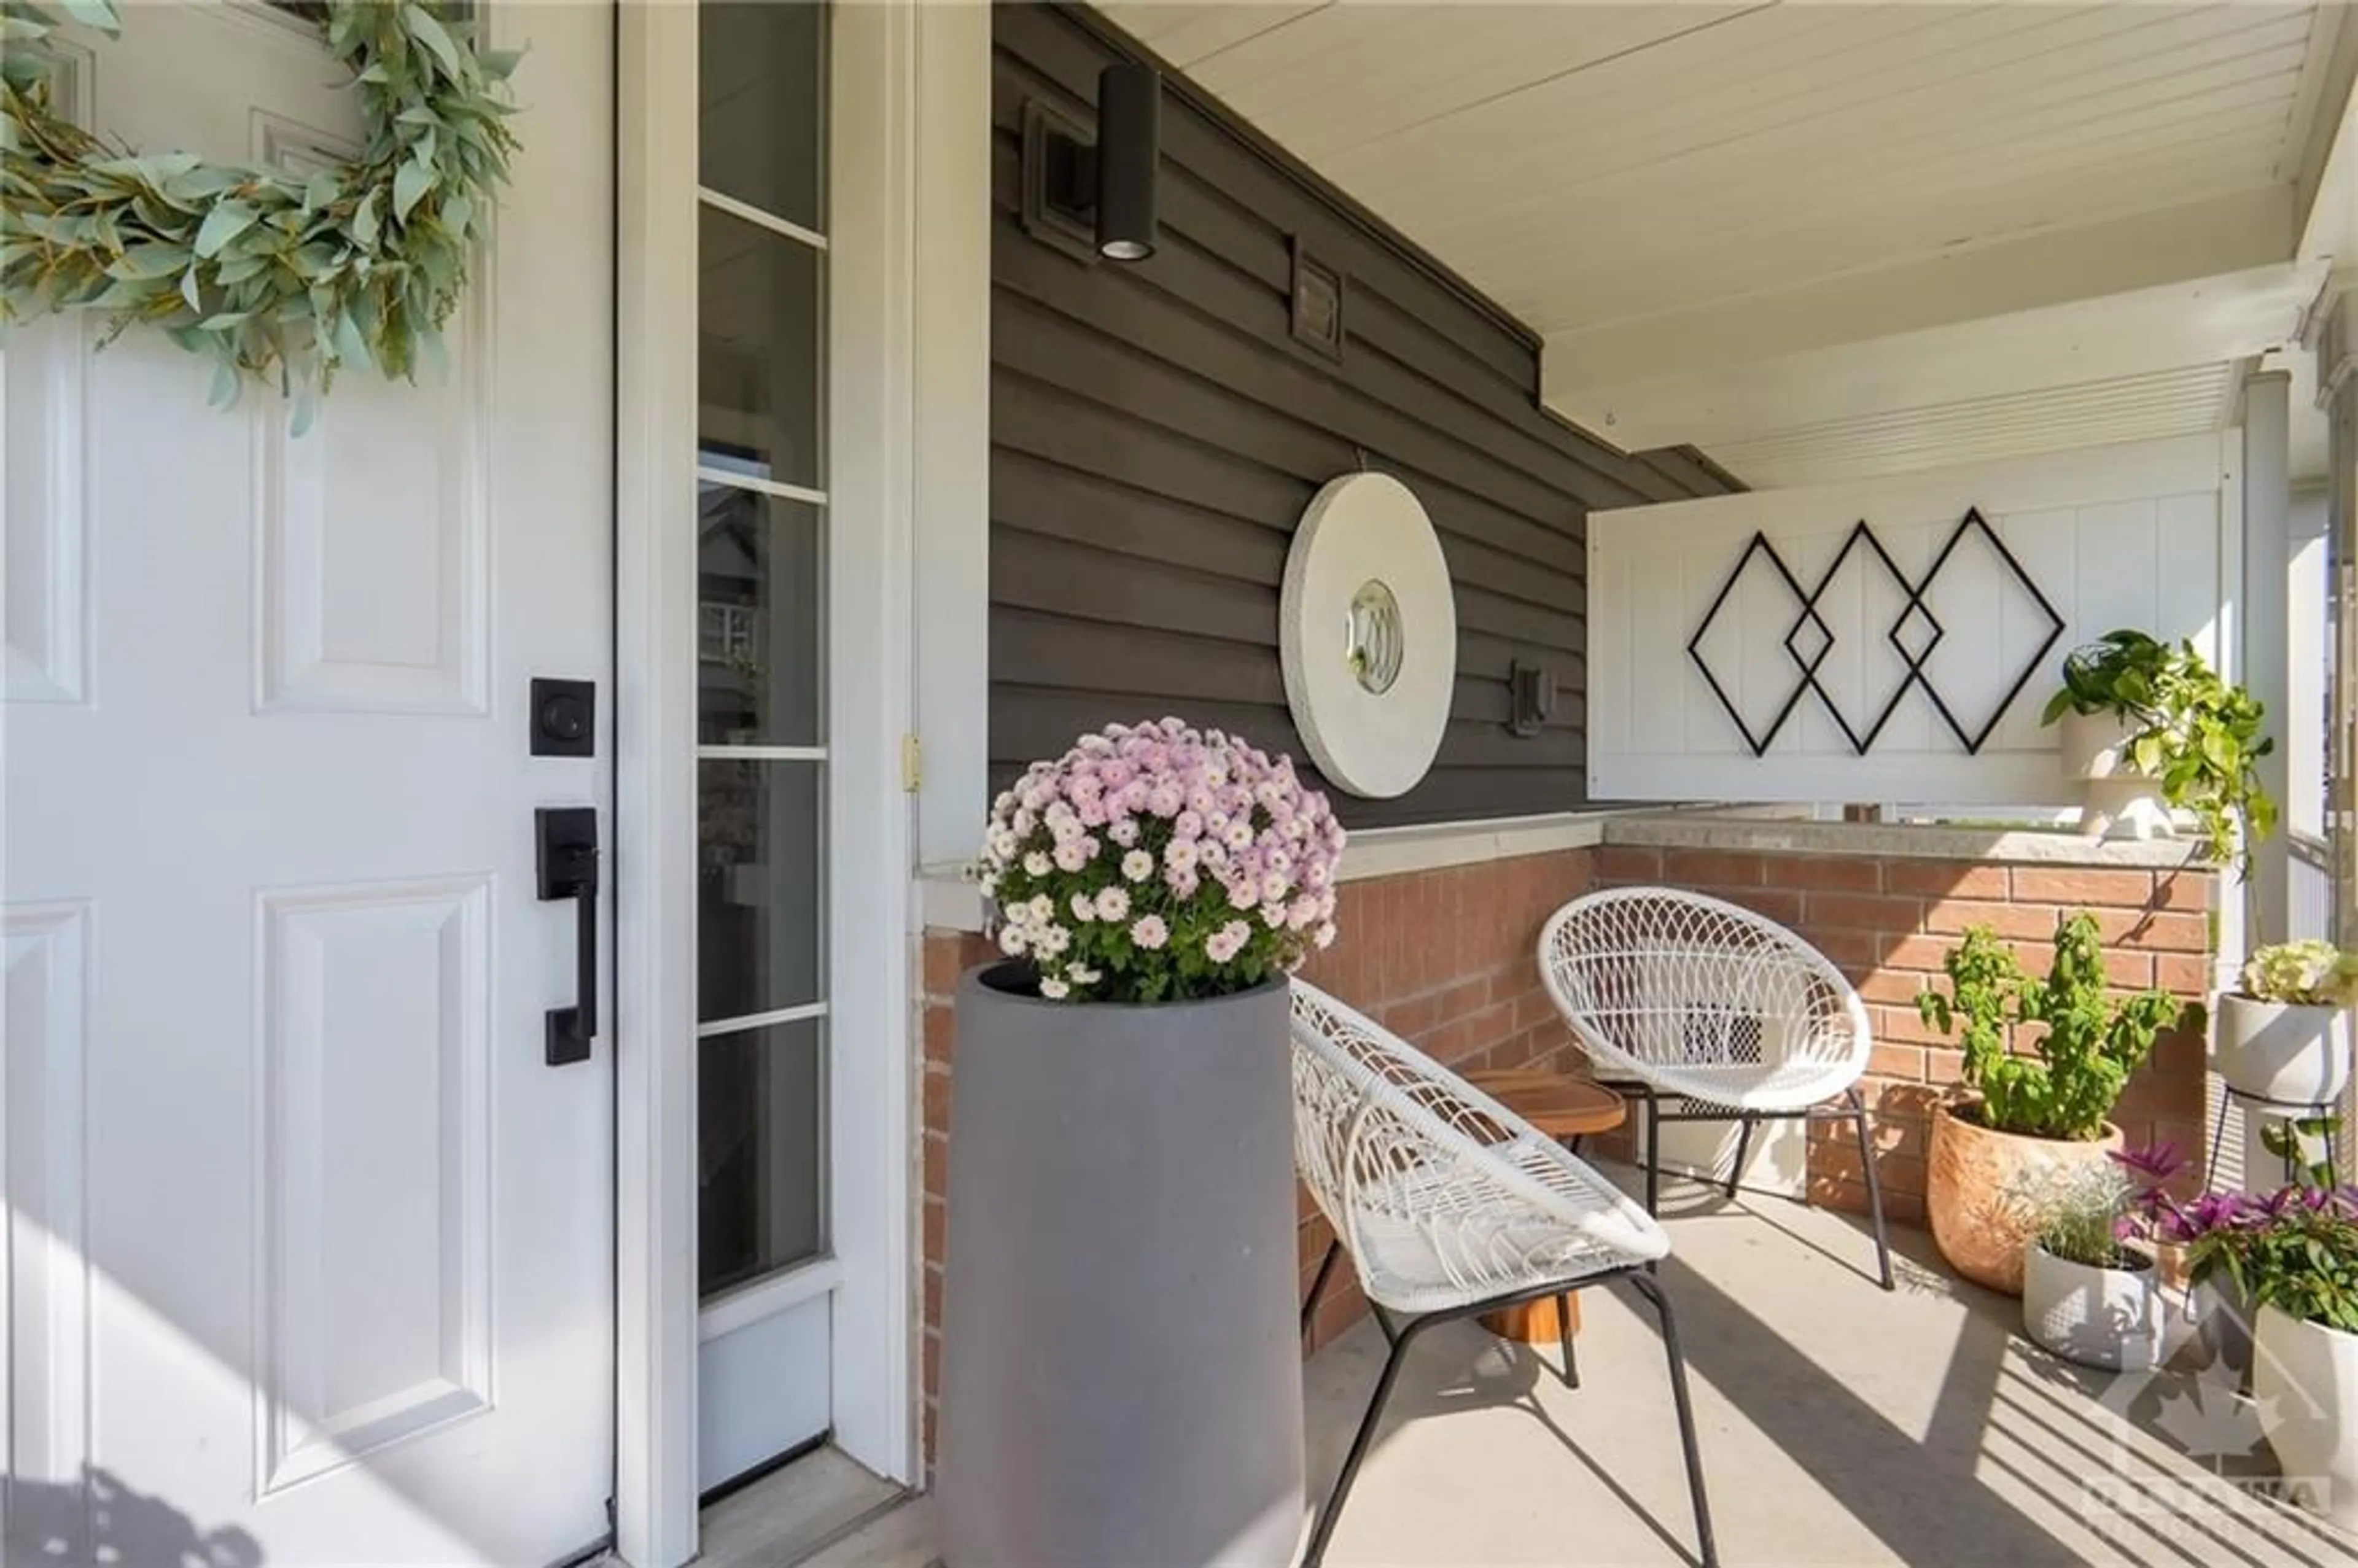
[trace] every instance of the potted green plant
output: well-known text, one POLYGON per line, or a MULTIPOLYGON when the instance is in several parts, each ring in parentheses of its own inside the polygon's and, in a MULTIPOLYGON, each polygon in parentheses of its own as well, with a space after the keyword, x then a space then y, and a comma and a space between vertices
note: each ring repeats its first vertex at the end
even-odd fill
POLYGON ((2358 1189, 2296 1184, 2263 1200, 2252 1223, 2212 1232, 2195 1244, 2197 1278, 2224 1275, 2254 1310, 2252 1390, 2256 1409, 2294 1495, 2345 1530, 2358 1531, 2358 1189))
POLYGON ((1919 998, 1920 1013, 1930 1026, 1963 1035, 1962 1082, 1969 1097, 1935 1109, 1928 1163, 1927 1208, 1936 1245, 1964 1278, 2013 1295, 2022 1292, 2026 1250, 2039 1217, 2021 1195, 2059 1183, 2069 1170, 2104 1163, 2123 1139, 2108 1119, 2133 1070, 2147 1057, 2159 1031, 2201 1013, 2159 989, 2110 999, 2097 921, 2082 910, 2059 918, 2054 935, 2055 958, 2047 977, 2034 980, 1988 926, 1973 926, 1943 958, 1949 993, 1928 988, 1919 998))
POLYGON ((950 1144, 937 1487, 944 1558, 965 1568, 1028 1568, 1038 1563, 1206 1563, 1283 1568, 1297 1545, 1303 1478, 1288 972, 1331 940, 1343 828, 1288 760, 1174 719, 1084 736, 1064 757, 1036 764, 995 801, 978 871, 1005 959, 963 975, 956 993, 956 1092, 950 1144))
POLYGON ((2240 986, 2219 996, 2213 1036, 2213 1066, 2230 1087, 2253 1098, 2287 1104, 2324 1106, 2337 1103, 2351 1079, 2353 1053, 2349 1010, 2358 1000, 2358 956, 2322 940, 2310 939, 2261 946, 2253 952, 2242 970, 2240 986))
POLYGON ((2064 773, 2088 787, 2085 826, 2096 835, 2122 827, 2138 837, 2170 831, 2168 816, 2155 802, 2190 811, 2199 823, 2206 854, 2222 865, 2236 860, 2274 829, 2277 807, 2258 779, 2257 761, 2273 751, 2274 741, 2261 733, 2265 707, 2242 688, 2226 684, 2187 640, 2173 646, 2137 630, 2121 629, 2071 652, 2062 664, 2062 684, 2045 708, 2042 723, 2061 726, 2058 740, 2064 773))
POLYGON ((2108 1161, 2071 1167, 2019 1195, 2036 1226, 2026 1252, 2022 1312, 2026 1333, 2041 1346, 2075 1364, 2114 1370, 2147 1370, 2159 1363, 2166 1307, 2154 1258, 2124 1242, 2136 1190, 2122 1166, 2108 1161))

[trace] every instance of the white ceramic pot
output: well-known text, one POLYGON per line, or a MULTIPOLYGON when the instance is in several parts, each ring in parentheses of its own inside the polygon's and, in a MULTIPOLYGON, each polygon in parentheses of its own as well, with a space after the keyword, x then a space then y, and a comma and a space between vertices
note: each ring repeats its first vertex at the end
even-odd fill
POLYGON ((2148 1370, 2159 1364, 2164 1325, 2163 1302, 2152 1260, 2137 1257, 2136 1268, 2097 1268, 2055 1257, 2034 1240, 2026 1250, 2022 1316, 2027 1333, 2038 1344, 2063 1358, 2081 1365, 2114 1370, 2148 1370))
POLYGON ((2291 1104, 2331 1105, 2337 1103, 2351 1080, 2353 1050, 2349 1013, 2339 1008, 2268 1002, 2231 992, 2219 995, 2214 1011, 2213 1065, 2229 1087, 2248 1096, 2291 1104))
POLYGON ((2082 834, 2092 838, 2142 839, 2174 836, 2175 828, 2158 781, 2137 771, 2127 756, 2127 742, 2142 727, 2114 713, 2084 715, 2068 709, 2058 721, 2060 760, 2064 776, 2082 784, 2082 834))
POLYGON ((2317 1511, 2341 1530, 2358 1533, 2358 1336, 2294 1318, 2272 1306, 2260 1307, 2255 1338, 2253 1392, 2262 1422, 2287 1483, 2287 1496, 2317 1511))

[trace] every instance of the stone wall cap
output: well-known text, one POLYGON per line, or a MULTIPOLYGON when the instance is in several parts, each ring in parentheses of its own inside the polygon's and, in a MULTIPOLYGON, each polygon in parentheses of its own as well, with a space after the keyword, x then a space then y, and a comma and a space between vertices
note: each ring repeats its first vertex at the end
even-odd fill
POLYGON ((1706 849, 1766 853, 1796 853, 1857 858, 1914 858, 2005 864, 2156 871, 2212 870, 2194 839, 2110 840, 2086 838, 2072 831, 1934 825, 1707 818, 1692 816, 1617 816, 1603 822, 1605 845, 1706 849))

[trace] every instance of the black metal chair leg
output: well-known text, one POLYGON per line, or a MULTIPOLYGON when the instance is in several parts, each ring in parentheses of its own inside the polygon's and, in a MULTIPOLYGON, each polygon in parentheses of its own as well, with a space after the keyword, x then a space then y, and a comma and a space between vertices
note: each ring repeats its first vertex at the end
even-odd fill
POLYGON ((1877 1249, 1881 1288, 1887 1292, 1896 1290, 1876 1158, 1864 1096, 1855 1086, 1847 1093, 1855 1125, 1874 1237, 1877 1249))
POLYGON ((1332 1490, 1320 1508, 1299 1568, 1318 1568, 1336 1523, 1343 1504, 1369 1448, 1383 1409, 1397 1380, 1410 1344, 1428 1320, 1421 1318, 1410 1322, 1393 1344, 1375 1391, 1332 1490))
POLYGON ((1300 1332, 1306 1345, 1314 1324, 1315 1310, 1332 1271, 1343 1250, 1339 1238, 1330 1243, 1302 1307, 1300 1332))
POLYGON ((1694 1422, 1675 1318, 1670 1301, 1656 1280, 1640 1271, 1628 1276, 1632 1283, 1651 1302, 1658 1314, 1665 1348, 1675 1410, 1681 1433, 1686 1472, 1697 1529, 1701 1568, 1718 1568, 1718 1560, 1701 1463, 1694 1422))
POLYGON ((2234 1101, 2232 1095, 2223 1093, 2219 1098, 2219 1107, 2204 1162, 2201 1168, 2206 1186, 2213 1184, 2219 1168, 2225 1130, 2234 1101))
MULTIPOLYGON (((1659 1215, 1660 1160, 1660 1099, 1655 1094, 1649 1092, 1645 1095, 1647 1119, 1647 1137, 1645 1152, 1645 1208, 1649 1216, 1659 1215)), ((1650 1273, 1656 1269, 1656 1261, 1650 1260, 1644 1265, 1650 1273)))
POLYGON ((1580 1386, 1573 1326, 1572 1297, 1569 1292, 1555 1297, 1558 1314, 1558 1325, 1563 1360, 1561 1379, 1566 1388, 1577 1390, 1580 1386))
POLYGON ((1725 1197, 1732 1202, 1736 1197, 1739 1179, 1744 1167, 1749 1143, 1756 1124, 1753 1117, 1746 1116, 1739 1120, 1739 1136, 1735 1155, 1725 1187, 1725 1197))
POLYGON ((1659 1214, 1660 1124, 1659 1098, 1649 1092, 1645 1097, 1647 1129, 1646 1147, 1644 1152, 1646 1184, 1645 1206, 1649 1216, 1659 1214))

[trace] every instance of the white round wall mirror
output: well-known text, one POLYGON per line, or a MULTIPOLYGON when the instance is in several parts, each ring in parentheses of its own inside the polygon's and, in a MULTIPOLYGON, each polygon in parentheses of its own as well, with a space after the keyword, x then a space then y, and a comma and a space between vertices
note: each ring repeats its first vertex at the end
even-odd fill
POLYGON ((1289 706, 1306 749, 1326 780, 1354 795, 1393 798, 1412 789, 1430 770, 1446 728, 1455 674, 1455 615, 1447 567, 1430 519, 1409 487, 1387 474, 1354 473, 1328 482, 1308 506, 1290 548, 1281 600, 1281 653, 1289 706))

